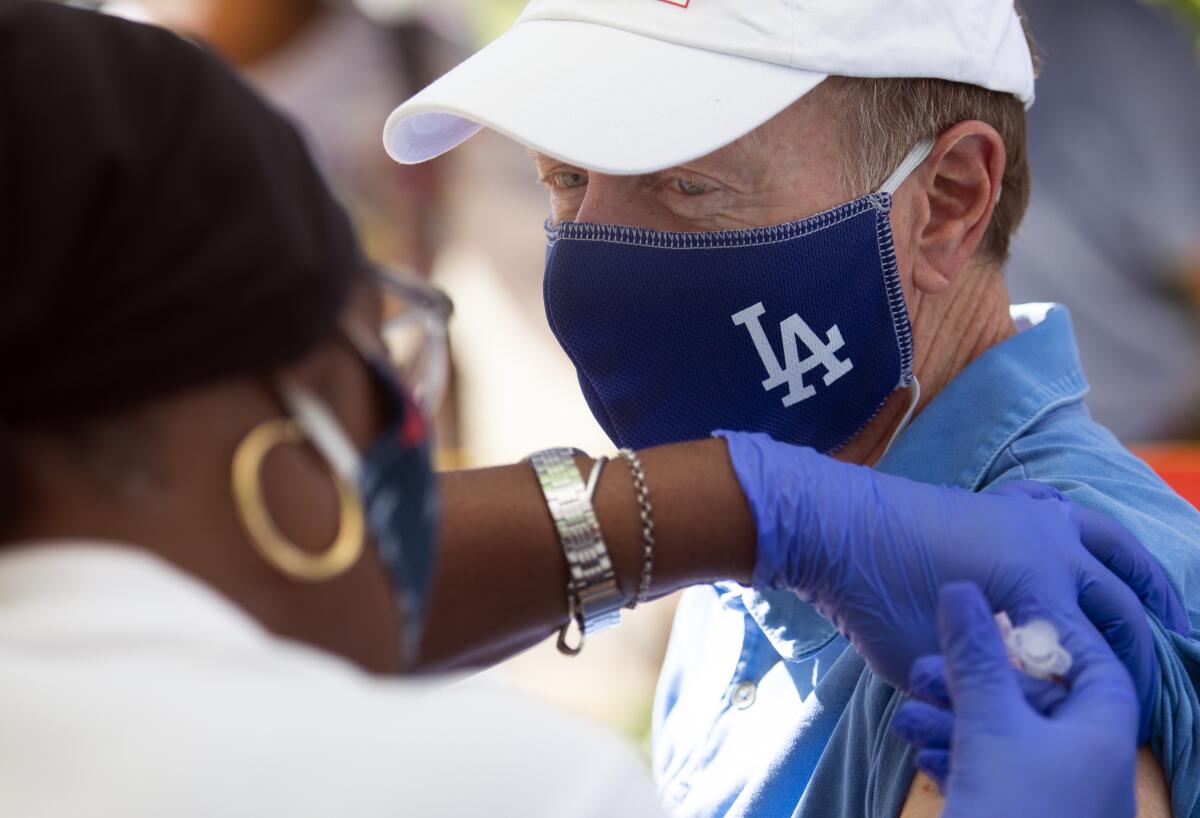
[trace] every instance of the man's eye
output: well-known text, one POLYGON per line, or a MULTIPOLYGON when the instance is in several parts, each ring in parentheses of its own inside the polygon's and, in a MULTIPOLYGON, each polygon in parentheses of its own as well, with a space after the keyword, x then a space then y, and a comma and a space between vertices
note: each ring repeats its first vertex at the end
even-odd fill
POLYGON ((576 171, 562 171, 550 175, 548 179, 550 186, 556 189, 568 190, 578 188, 587 185, 589 176, 585 173, 576 171))
POLYGON ((698 196, 711 191, 713 188, 705 183, 683 178, 676 178, 675 185, 678 191, 687 196, 698 196))

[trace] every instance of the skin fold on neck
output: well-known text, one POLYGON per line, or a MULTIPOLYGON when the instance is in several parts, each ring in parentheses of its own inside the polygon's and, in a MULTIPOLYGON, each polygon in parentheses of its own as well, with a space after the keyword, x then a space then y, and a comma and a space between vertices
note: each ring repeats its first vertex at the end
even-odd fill
MULTIPOLYGON (((921 385, 920 402, 914 412, 914 418, 964 369, 987 351, 1018 334, 1010 313, 1008 292, 998 265, 980 265, 957 279, 950 289, 931 298, 919 292, 906 292, 914 335, 914 372, 921 385)), ((899 390, 891 396, 868 426, 833 456, 844 462, 873 466, 881 460, 907 412, 911 396, 908 390, 899 390)))

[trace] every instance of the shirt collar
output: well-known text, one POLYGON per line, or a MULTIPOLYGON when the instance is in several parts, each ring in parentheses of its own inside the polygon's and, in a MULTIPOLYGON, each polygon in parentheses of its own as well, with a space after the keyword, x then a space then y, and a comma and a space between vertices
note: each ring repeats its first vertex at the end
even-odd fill
MULTIPOLYGON (((918 415, 876 467, 881 471, 929 484, 954 485, 978 491, 999 454, 1015 439, 1055 407, 1081 400, 1088 389, 1066 307, 1050 304, 1015 305, 1011 310, 1019 334, 992 348, 962 370, 918 415)), ((837 634, 832 625, 790 591, 743 591, 741 603, 783 658, 796 662, 812 657, 837 634)))
POLYGON ((877 469, 925 483, 954 485, 978 491, 999 454, 1019 436, 1053 408, 1081 400, 1088 391, 1067 308, 1051 304, 1027 304, 1012 307, 1012 316, 1020 331, 1017 335, 985 352, 956 376, 913 422, 878 465, 877 469))
POLYGON ((234 647, 260 647, 272 640, 269 634, 246 613, 209 586, 142 548, 103 542, 55 540, 7 545, 0 557, 0 637, 9 641, 24 639, 49 640, 57 636, 73 639, 92 634, 102 638, 127 637, 142 640, 165 638, 173 644, 200 643, 234 647))

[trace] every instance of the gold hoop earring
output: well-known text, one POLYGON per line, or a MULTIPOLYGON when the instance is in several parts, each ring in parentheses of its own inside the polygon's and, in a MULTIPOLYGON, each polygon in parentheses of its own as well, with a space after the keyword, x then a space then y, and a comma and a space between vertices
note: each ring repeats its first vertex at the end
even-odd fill
POLYGON ((362 499, 356 486, 334 473, 340 511, 340 529, 334 544, 323 553, 315 554, 298 547, 283 534, 267 507, 260 480, 262 464, 269 452, 279 445, 305 443, 305 435, 299 424, 292 419, 277 419, 264 422, 249 432, 235 450, 232 466, 232 492, 240 523, 255 549, 267 563, 291 579, 314 583, 332 580, 348 571, 362 555, 364 548, 365 523, 362 499))

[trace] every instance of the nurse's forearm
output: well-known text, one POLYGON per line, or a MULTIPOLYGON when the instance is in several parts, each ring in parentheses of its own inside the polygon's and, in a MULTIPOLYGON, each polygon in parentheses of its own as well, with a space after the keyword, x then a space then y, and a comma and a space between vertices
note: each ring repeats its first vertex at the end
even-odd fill
MULTIPOLYGON (((493 665, 554 633, 567 619, 567 564, 532 466, 523 463, 511 466, 444 474, 441 481, 443 512, 439 562, 431 613, 423 646, 421 671, 493 665)), ((755 531, 750 511, 731 466, 724 440, 712 440, 653 449, 641 454, 653 508, 656 542, 651 597, 658 597, 689 585, 726 579, 748 582, 755 560, 755 531)), ((626 460, 614 460, 605 466, 593 501, 623 595, 632 601, 641 578, 643 538, 635 491, 626 460)), ((576 459, 584 478, 590 473, 592 460, 576 459)))

